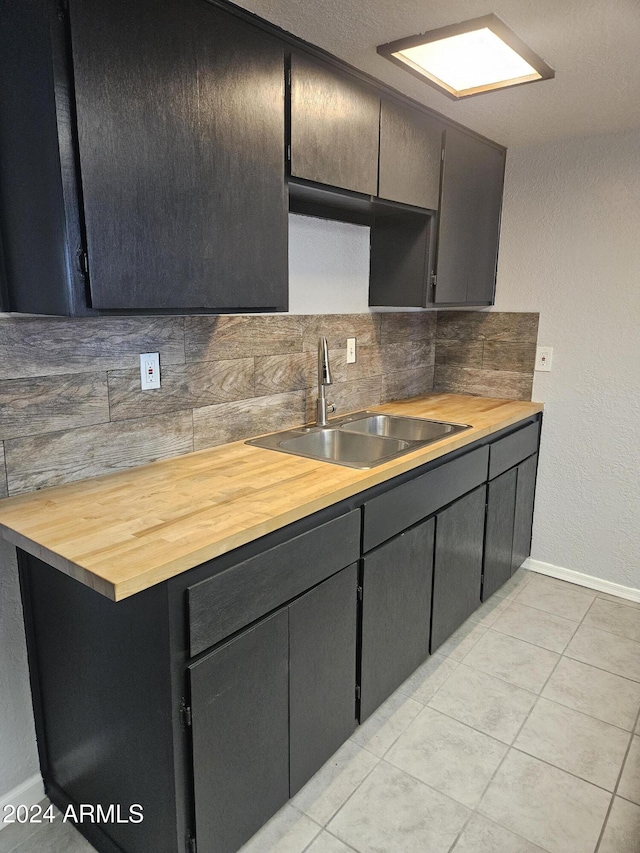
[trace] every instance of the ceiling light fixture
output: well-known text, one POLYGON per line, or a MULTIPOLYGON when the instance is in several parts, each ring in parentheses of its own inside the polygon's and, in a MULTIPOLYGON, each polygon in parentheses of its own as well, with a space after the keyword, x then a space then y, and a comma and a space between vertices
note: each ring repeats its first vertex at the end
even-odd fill
POLYGON ((377 52, 455 100, 495 90, 554 77, 556 73, 508 27, 496 15, 490 14, 475 19, 402 39, 377 47, 377 52))

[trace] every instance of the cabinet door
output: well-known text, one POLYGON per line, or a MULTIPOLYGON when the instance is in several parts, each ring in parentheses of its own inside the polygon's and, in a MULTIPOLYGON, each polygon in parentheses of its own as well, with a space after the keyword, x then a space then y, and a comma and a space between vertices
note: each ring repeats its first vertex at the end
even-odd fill
POLYGON ((355 688, 356 684, 357 572, 357 563, 340 572, 300 598, 289 607, 290 684, 290 796, 294 795, 349 737, 356 728, 355 688))
POLYGON ((364 557, 362 621, 361 676, 361 698, 360 721, 364 721, 429 655, 429 630, 433 561, 434 519, 429 519, 386 543, 364 557))
POLYGON ((371 195, 377 195, 379 123, 380 100, 376 93, 352 79, 299 54, 293 54, 291 70, 291 176, 371 195))
POLYGON ((430 649, 432 653, 453 633, 480 604, 481 581, 483 550, 486 487, 482 486, 454 503, 436 516, 436 530, 431 639, 430 649))
POLYGON ((189 667, 192 710, 193 755, 196 828, 199 850, 233 853, 271 817, 289 798, 288 668, 288 611, 283 609, 189 667))
POLYGON ((98 309, 261 308, 287 309, 287 209, 284 180, 284 51, 279 41, 203 0, 69 0, 80 159, 92 305, 98 309))
POLYGON ((493 304, 494 296, 505 160, 504 152, 457 129, 448 128, 445 132, 444 158, 437 247, 437 283, 433 300, 437 304, 493 304))
POLYGON ((537 466, 537 453, 520 464, 517 470, 517 483, 514 528, 512 560, 512 572, 516 571, 530 554, 537 466))
POLYGON ((514 518, 516 499, 516 486, 517 470, 513 468, 488 483, 485 545, 482 592, 482 601, 486 600, 510 578, 512 571, 512 547, 514 535, 514 518))
POLYGON ((382 198, 433 210, 437 209, 439 196, 442 141, 442 126, 418 111, 387 100, 382 100, 380 120, 380 154, 378 195, 382 198))

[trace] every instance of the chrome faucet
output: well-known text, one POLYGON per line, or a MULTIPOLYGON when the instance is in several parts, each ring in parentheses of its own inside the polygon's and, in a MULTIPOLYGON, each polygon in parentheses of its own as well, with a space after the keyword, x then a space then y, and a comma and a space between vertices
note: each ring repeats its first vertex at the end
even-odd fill
POLYGON ((335 412, 335 406, 331 404, 327 404, 325 393, 325 388, 332 384, 327 340, 325 336, 320 336, 318 344, 318 394, 316 410, 316 422, 317 426, 326 426, 328 422, 326 414, 335 412))

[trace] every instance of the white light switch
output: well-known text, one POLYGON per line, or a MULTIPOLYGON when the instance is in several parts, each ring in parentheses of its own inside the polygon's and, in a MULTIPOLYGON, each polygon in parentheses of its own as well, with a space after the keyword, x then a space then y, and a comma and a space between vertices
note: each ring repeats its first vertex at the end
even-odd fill
POLYGON ((356 337, 347 338, 347 353, 346 360, 347 364, 351 364, 356 362, 356 337))
POLYGON ((157 389, 161 388, 160 377, 159 353, 142 353, 140 357, 141 390, 148 390, 157 389))
POLYGON ((535 370, 549 372, 552 368, 553 347, 537 347, 536 352, 535 370))

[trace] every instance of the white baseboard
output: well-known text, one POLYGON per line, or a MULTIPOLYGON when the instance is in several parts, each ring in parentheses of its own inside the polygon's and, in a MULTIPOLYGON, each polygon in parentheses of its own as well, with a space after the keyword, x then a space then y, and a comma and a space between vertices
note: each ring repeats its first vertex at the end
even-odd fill
POLYGON ((0 798, 0 831, 7 826, 14 825, 3 822, 3 818, 6 816, 5 807, 12 805, 16 807, 20 805, 30 806, 35 805, 43 800, 45 796, 43 783, 41 775, 38 773, 31 777, 21 784, 0 798))
POLYGON ((606 593, 636 602, 640 602, 640 589, 629 587, 572 570, 529 558, 523 563, 523 567, 532 571, 589 588, 597 591, 606 593))

